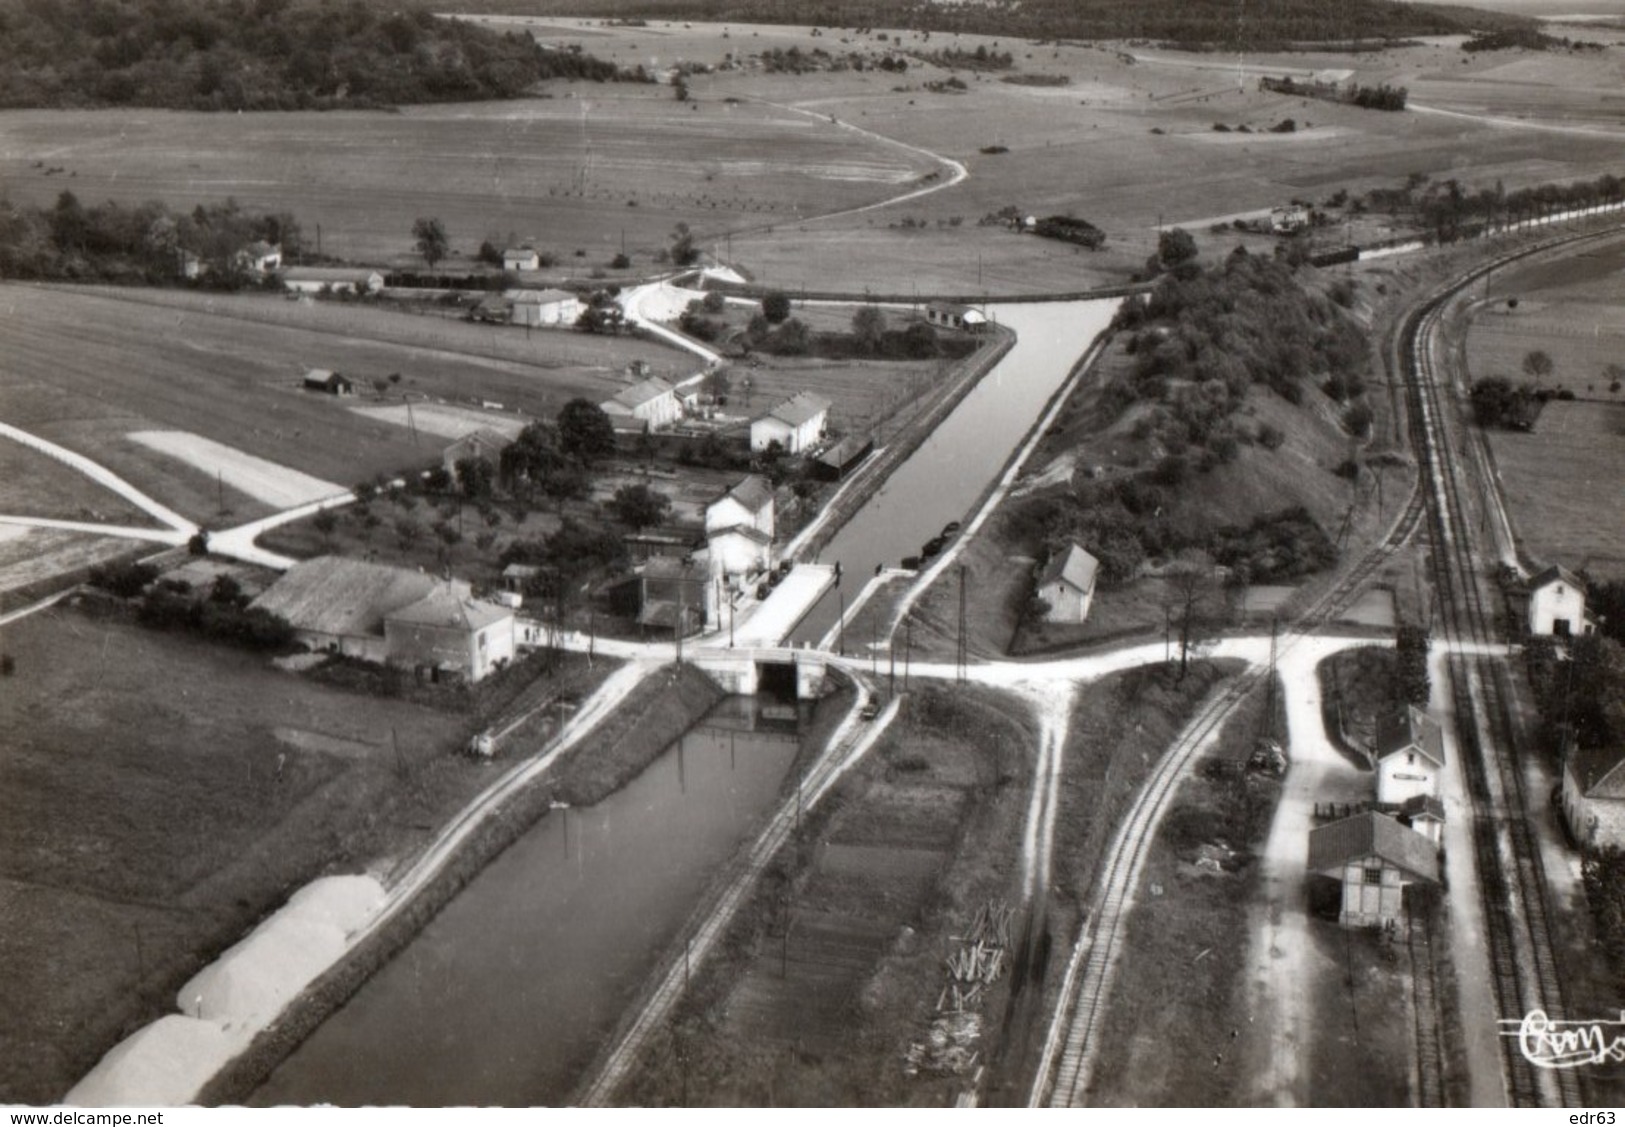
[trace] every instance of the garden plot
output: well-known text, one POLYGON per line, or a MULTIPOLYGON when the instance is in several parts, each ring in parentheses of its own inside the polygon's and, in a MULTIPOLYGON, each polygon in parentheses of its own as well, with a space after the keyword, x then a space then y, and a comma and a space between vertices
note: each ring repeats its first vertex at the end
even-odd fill
POLYGON ((291 508, 346 492, 344 487, 248 454, 201 436, 182 431, 137 431, 126 436, 135 442, 218 477, 223 483, 264 503, 280 508, 291 508))
POLYGON ((391 423, 449 439, 456 439, 478 430, 490 430, 509 438, 516 438, 529 421, 525 418, 442 404, 405 404, 389 406, 353 407, 353 411, 367 418, 391 423))

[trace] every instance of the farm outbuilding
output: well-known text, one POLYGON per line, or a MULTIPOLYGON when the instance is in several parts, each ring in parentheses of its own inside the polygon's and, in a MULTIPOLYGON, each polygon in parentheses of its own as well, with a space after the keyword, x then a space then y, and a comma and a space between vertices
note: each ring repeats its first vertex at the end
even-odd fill
POLYGON ((1407 705, 1379 721, 1372 749, 1376 770, 1376 798, 1379 803, 1399 805, 1416 796, 1436 797, 1439 791, 1439 778, 1445 766, 1445 754, 1442 732, 1438 724, 1421 709, 1413 705, 1407 705))
POLYGON ((708 600, 713 585, 704 570, 687 561, 657 555, 642 566, 640 577, 640 598, 638 619, 639 625, 686 636, 697 632, 714 617, 709 613, 708 600))
POLYGON ((1071 543, 1065 550, 1054 553, 1037 578, 1037 596, 1047 605, 1046 622, 1082 623, 1087 617, 1095 590, 1100 561, 1076 543, 1071 543))
POLYGON ((376 662, 387 659, 384 617, 424 598, 436 587, 434 578, 417 572, 336 556, 322 556, 295 565, 250 605, 285 619, 292 626, 299 641, 313 651, 329 651, 376 662))
POLYGON ((617 419, 631 419, 641 423, 649 430, 659 429, 670 425, 681 417, 681 406, 670 383, 657 377, 650 377, 632 385, 599 405, 613 422, 617 419))
POLYGON ((1528 625, 1530 634, 1564 637, 1592 632, 1586 616, 1586 584, 1580 577, 1560 566, 1554 565, 1535 575, 1529 582, 1528 625))
POLYGON ((1572 748, 1564 759, 1561 802, 1565 820, 1574 838, 1585 850, 1625 846, 1625 747, 1572 748))
POLYGON ((1439 880, 1439 861, 1435 845, 1429 838, 1386 815, 1371 810, 1312 830, 1309 836, 1309 872, 1340 882, 1339 922, 1347 927, 1385 926, 1405 920, 1404 888, 1417 883, 1436 885, 1439 880))
POLYGON ((768 479, 761 475, 752 474, 745 477, 708 505, 705 512, 705 527, 707 535, 743 525, 764 533, 771 539, 775 531, 775 498, 772 486, 768 479))
POLYGON ((926 305, 926 319, 931 325, 966 331, 978 331, 986 327, 987 317, 979 310, 963 304, 940 301, 932 301, 926 305))
POLYGON ((801 454, 816 446, 826 432, 831 401, 815 393, 803 391, 782 402, 766 414, 751 423, 750 444, 753 451, 765 451, 776 441, 789 455, 801 454))
POLYGON ((282 284, 289 292, 315 294, 326 293, 373 294, 379 292, 385 285, 384 275, 378 271, 365 268, 302 267, 289 267, 281 273, 282 284))
POLYGON ((506 665, 514 657, 516 644, 515 617, 512 608, 471 598, 466 585, 442 581, 421 599, 385 615, 386 654, 389 664, 430 671, 438 678, 448 676, 473 683, 506 665))
POLYGON ((577 295, 561 289, 538 290, 511 290, 504 295, 511 307, 511 323, 530 327, 573 327, 586 307, 577 295))
POLYGON ((1445 809, 1441 800, 1433 796, 1417 795, 1402 804, 1398 813, 1400 822, 1428 838, 1436 847, 1441 847, 1445 815, 1445 809))
POLYGON ((302 385, 305 390, 314 391, 340 397, 355 395, 355 385, 350 379, 336 372, 326 369, 310 369, 304 375, 302 385))

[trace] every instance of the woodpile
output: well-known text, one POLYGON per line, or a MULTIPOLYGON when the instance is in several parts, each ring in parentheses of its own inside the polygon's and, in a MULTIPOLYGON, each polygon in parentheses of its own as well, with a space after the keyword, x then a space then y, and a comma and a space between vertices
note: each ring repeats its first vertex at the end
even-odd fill
POLYGON ((913 1077, 921 1072, 961 1075, 976 1066, 983 1018, 978 1009, 989 989, 1007 970, 1010 924, 1015 911, 1000 900, 983 904, 964 935, 953 937, 955 949, 945 960, 948 980, 940 992, 925 1040, 912 1043, 905 1054, 904 1073, 913 1077))

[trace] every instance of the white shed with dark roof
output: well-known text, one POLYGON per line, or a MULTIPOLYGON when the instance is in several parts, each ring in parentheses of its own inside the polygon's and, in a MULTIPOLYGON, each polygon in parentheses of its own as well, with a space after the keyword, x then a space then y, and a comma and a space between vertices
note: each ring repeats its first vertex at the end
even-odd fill
POLYGON ((1100 564, 1095 557, 1076 543, 1071 543, 1063 550, 1053 554, 1038 576, 1036 594, 1047 606, 1046 621, 1061 623, 1081 623, 1087 618, 1094 593, 1100 564))

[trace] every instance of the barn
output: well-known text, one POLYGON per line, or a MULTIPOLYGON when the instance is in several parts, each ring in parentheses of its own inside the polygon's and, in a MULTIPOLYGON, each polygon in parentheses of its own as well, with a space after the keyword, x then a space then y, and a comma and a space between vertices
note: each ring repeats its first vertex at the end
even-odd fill
POLYGON ((1309 836, 1309 872, 1337 881, 1340 885, 1339 922, 1348 927, 1383 926, 1405 922, 1405 888, 1413 884, 1437 885, 1440 873, 1438 855, 1433 841, 1385 814, 1369 811, 1313 829, 1309 836))
POLYGON ((826 432, 831 401, 814 393, 803 391, 782 402, 765 415, 751 422, 750 441, 752 451, 765 451, 776 441, 788 454, 798 455, 816 446, 826 432))
POLYGON ((302 387, 306 390, 342 397, 355 395, 355 386, 353 381, 334 371, 325 369, 310 369, 305 374, 302 381, 302 387))
POLYGON ((504 295, 511 307, 511 323, 529 327, 574 326, 585 308, 584 304, 575 294, 559 289, 536 290, 520 289, 509 291, 504 295))
POLYGON ((325 293, 374 294, 383 289, 386 280, 381 272, 365 268, 301 267, 290 267, 281 273, 282 285, 291 293, 325 293))
POLYGON ((386 615, 420 601, 435 588, 435 579, 422 573, 336 556, 322 556, 295 565, 250 605, 288 620, 300 642, 312 650, 333 652, 375 662, 386 661, 387 649, 384 622, 386 615))
POLYGON ((671 425, 681 417, 681 408, 671 384, 657 377, 650 377, 624 389, 612 398, 601 403, 601 407, 619 429, 629 422, 650 430, 658 429, 671 425))

